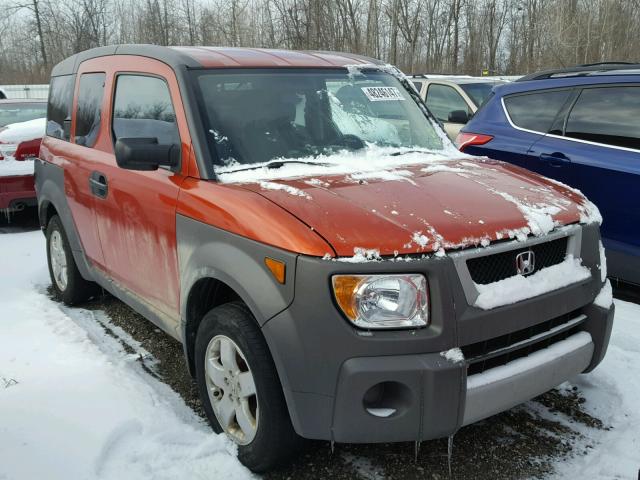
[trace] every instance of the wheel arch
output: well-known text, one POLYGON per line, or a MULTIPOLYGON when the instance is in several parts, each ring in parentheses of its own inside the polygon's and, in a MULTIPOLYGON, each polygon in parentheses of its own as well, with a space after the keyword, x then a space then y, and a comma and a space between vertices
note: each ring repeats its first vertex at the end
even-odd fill
POLYGON ((81 275, 85 280, 94 281, 88 261, 85 256, 73 216, 66 198, 63 167, 39 159, 35 160, 35 182, 38 204, 38 213, 40 226, 44 230, 53 215, 57 214, 60 218, 72 251, 75 262, 81 275))
POLYGON ((194 282, 189 291, 186 297, 186 302, 184 311, 183 334, 182 333, 184 352, 189 372, 193 377, 195 374, 195 361, 194 357, 197 332, 204 316, 212 309, 218 306, 234 301, 241 301, 250 308, 247 303, 236 290, 227 283, 213 276, 209 275, 201 278, 194 282))

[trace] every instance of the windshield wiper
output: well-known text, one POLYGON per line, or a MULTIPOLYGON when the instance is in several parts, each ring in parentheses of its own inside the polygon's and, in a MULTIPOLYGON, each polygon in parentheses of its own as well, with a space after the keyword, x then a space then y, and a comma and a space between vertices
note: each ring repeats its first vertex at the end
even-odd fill
POLYGON ((401 151, 398 151, 390 154, 390 156, 399 156, 412 153, 421 153, 432 154, 434 153, 424 150, 405 150, 401 151))
POLYGON ((260 168, 277 169, 282 167, 287 164, 304 164, 314 166, 330 166, 331 164, 327 163, 315 162, 311 161, 299 160, 274 160, 266 163, 243 168, 231 170, 223 173, 232 173, 251 170, 260 168))

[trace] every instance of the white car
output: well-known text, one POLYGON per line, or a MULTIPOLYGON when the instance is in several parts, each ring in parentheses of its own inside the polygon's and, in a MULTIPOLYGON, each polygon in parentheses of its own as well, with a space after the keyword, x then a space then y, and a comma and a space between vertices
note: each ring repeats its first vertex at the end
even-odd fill
POLYGON ((410 78, 431 112, 443 125, 449 137, 455 139, 460 130, 483 103, 490 94, 493 87, 500 84, 505 83, 505 81, 494 77, 442 76, 415 75, 410 78))

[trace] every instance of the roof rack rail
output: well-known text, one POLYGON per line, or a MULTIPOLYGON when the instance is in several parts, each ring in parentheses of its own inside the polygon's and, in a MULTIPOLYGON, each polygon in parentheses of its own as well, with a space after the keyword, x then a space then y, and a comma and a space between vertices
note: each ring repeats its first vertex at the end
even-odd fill
POLYGON ((572 67, 553 69, 541 71, 526 75, 516 80, 517 82, 535 80, 551 79, 558 78, 569 77, 586 76, 598 72, 603 72, 616 70, 636 70, 640 69, 640 63, 624 62, 600 62, 598 63, 579 65, 572 67))

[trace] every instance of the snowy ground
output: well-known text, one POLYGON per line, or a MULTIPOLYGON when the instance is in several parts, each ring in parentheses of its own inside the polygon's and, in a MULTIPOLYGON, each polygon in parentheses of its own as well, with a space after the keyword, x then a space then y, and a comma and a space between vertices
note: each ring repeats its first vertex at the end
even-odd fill
POLYGON ((127 354, 116 340, 109 337, 96 321, 92 312, 75 309, 68 313, 46 295, 45 288, 49 283, 42 232, 0 235, 2 272, 0 286, 0 478, 21 480, 36 479, 105 479, 249 478, 251 474, 235 459, 234 450, 224 437, 215 435, 184 403, 176 393, 144 371, 137 360, 138 353, 127 354))
MULTIPOLYGON (((102 311, 64 308, 46 294, 48 279, 43 235, 38 231, 0 234, 0 455, 0 480, 61 479, 251 478, 251 474, 238 463, 232 446, 221 436, 214 435, 178 394, 154 375, 155 360, 136 340, 113 323, 102 311)), ((454 442, 453 478, 466 478, 466 442, 473 451, 486 447, 489 465, 497 465, 525 449, 514 450, 515 444, 532 431, 544 431, 540 438, 534 438, 533 445, 550 439, 567 447, 561 455, 550 451, 556 478, 596 479, 637 478, 640 461, 640 409, 636 406, 640 391, 640 306, 616 300, 617 312, 611 345, 605 361, 596 371, 561 387, 558 392, 461 431, 454 442), (578 409, 571 414, 554 404, 581 396, 578 409), (596 421, 579 421, 590 416, 600 419, 604 428, 596 421), (505 426, 513 418, 519 419, 515 426, 505 426)), ((342 447, 331 457, 327 448, 286 476, 293 478, 352 478, 443 478, 424 467, 440 443, 424 442, 416 465, 408 451, 398 454, 384 446, 342 447), (391 456, 398 461, 398 468, 389 466, 391 456), (342 467, 339 476, 332 470, 338 463, 342 467)), ((475 470, 476 478, 505 478, 504 472, 483 470, 475 470)), ((532 453, 521 465, 544 461, 544 454, 532 453)))

